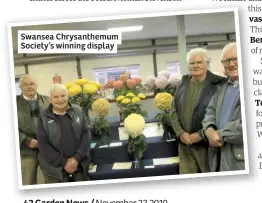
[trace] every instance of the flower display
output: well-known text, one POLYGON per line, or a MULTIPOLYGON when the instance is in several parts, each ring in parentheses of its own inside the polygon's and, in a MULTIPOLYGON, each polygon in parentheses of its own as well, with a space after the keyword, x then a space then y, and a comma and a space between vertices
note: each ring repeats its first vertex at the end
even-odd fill
POLYGON ((154 88, 155 84, 155 79, 156 79, 154 75, 152 75, 148 76, 145 80, 145 83, 144 84, 150 88, 154 88))
POLYGON ((176 87, 181 79, 181 75, 175 75, 171 76, 168 80, 168 84, 172 87, 176 87))
POLYGON ((128 93, 127 92, 126 97, 128 97, 132 98, 136 96, 134 93, 128 93))
POLYGON ((124 120, 124 127, 126 132, 131 138, 135 138, 141 135, 143 132, 145 125, 145 121, 143 117, 141 115, 132 113, 124 120))
POLYGON ((161 90, 165 89, 168 85, 168 79, 164 76, 160 76, 156 78, 155 81, 155 86, 161 90))
POLYGON ((74 85, 69 86, 68 91, 68 92, 70 96, 74 96, 81 93, 82 91, 82 89, 80 85, 72 84, 74 85))
POLYGON ((134 79, 128 79, 126 82, 127 87, 131 89, 135 89, 137 85, 136 80, 134 79))
POLYGON ((140 98, 138 97, 133 97, 132 99, 132 103, 136 103, 140 102, 140 98))
POLYGON ((88 81, 88 80, 84 78, 82 79, 77 79, 75 82, 75 84, 79 85, 83 85, 87 83, 88 81))
POLYGON ((163 76, 167 78, 168 80, 170 76, 170 72, 166 70, 163 70, 159 72, 158 75, 159 76, 163 76))
POLYGON ((123 104, 128 104, 132 101, 128 98, 125 98, 120 102, 123 104))
POLYGON ((117 90, 121 90, 122 89, 124 85, 123 81, 119 80, 117 82, 116 80, 113 84, 113 88, 117 90))
POLYGON ((145 126, 145 121, 143 117, 141 115, 132 113, 124 120, 124 126, 125 132, 129 135, 128 144, 128 151, 129 153, 134 155, 135 164, 135 168, 140 168, 141 161, 139 161, 142 157, 144 152, 147 150, 147 146, 146 139, 143 133, 145 126))
POLYGON ((95 100, 92 105, 92 111, 99 117, 106 117, 108 115, 110 108, 110 104, 107 99, 102 98, 98 98, 100 99, 95 100))
POLYGON ((139 92, 138 97, 141 99, 145 99, 146 97, 144 94, 140 93, 139 92))
POLYGON ((121 95, 117 97, 116 100, 117 102, 121 102, 125 97, 122 95, 121 95))
POLYGON ((69 82, 65 85, 68 91, 70 97, 69 98, 69 102, 75 104, 76 104, 82 107, 89 121, 89 111, 92 107, 93 102, 95 99, 95 95, 97 94, 98 90, 101 86, 100 84, 94 81, 88 81, 87 79, 83 78, 82 79, 78 79, 73 83, 74 82, 69 82))
POLYGON ((173 100, 173 98, 171 94, 167 93, 158 93, 155 97, 154 102, 155 104, 158 109, 165 112, 169 112, 171 108, 173 100))
POLYGON ((92 84, 87 83, 89 84, 84 85, 83 89, 84 93, 89 94, 96 94, 98 90, 97 86, 91 83, 92 84))

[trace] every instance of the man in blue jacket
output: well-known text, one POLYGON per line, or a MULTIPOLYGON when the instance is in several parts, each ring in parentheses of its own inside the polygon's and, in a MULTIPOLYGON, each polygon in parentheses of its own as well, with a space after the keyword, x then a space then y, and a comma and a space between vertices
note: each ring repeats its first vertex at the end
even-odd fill
POLYGON ((40 152, 39 161, 44 173, 46 183, 54 183, 74 181, 82 181, 89 180, 88 170, 90 161, 90 152, 91 136, 88 122, 80 106, 75 105, 68 103, 68 93, 66 87, 60 84, 55 84, 50 91, 50 97, 51 103, 47 109, 41 114, 38 129, 38 145, 40 152))
POLYGON ((209 163, 212 172, 219 171, 223 171, 244 170, 245 166, 243 140, 241 108, 240 97, 239 80, 238 67, 237 48, 236 43, 229 43, 223 48, 221 60, 228 78, 227 83, 220 87, 211 100, 207 108, 205 117, 202 123, 205 134, 210 146, 209 151, 209 163))

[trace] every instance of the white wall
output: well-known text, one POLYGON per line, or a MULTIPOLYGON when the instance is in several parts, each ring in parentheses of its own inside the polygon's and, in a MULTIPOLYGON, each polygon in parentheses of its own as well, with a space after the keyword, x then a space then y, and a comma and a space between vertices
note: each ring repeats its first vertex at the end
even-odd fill
POLYGON ((29 74, 31 74, 38 78, 38 93, 43 94, 47 95, 53 83, 53 77, 56 73, 62 77, 62 83, 65 83, 69 81, 75 80, 78 78, 76 68, 76 61, 68 61, 64 62, 50 63, 38 65, 32 65, 28 66, 29 70, 29 74))
POLYGON ((81 60, 81 62, 82 76, 86 78, 91 79, 93 78, 93 69, 96 68, 100 68, 113 66, 128 65, 136 64, 140 64, 140 78, 144 78, 151 74, 154 74, 153 63, 153 56, 151 55, 141 55, 139 56, 129 56, 119 57, 109 58, 99 59, 81 60))

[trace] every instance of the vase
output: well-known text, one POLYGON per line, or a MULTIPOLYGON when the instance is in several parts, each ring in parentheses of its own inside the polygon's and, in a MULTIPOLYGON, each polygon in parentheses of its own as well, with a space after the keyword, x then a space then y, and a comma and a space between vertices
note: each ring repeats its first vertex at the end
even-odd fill
POLYGON ((135 152, 134 155, 134 167, 135 169, 139 169, 142 168, 142 159, 137 155, 139 154, 135 152))
POLYGON ((163 126, 163 131, 164 129, 163 138, 165 140, 169 140, 173 139, 174 132, 172 126, 164 125, 163 126))

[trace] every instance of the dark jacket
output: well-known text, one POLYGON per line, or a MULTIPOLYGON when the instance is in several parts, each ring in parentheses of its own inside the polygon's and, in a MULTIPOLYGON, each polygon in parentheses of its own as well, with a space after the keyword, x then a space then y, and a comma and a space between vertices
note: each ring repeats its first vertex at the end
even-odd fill
MULTIPOLYGON (((63 151, 61 143, 60 132, 60 127, 56 119, 56 117, 53 113, 52 106, 51 103, 48 108, 41 114, 39 122, 38 131, 37 138, 38 136, 38 145, 40 153, 39 159, 39 163, 45 174, 52 177, 62 180, 63 178, 63 169, 67 161, 67 160, 63 155, 63 151)), ((83 169, 84 175, 87 175, 90 161, 91 160, 90 153, 91 136, 90 129, 88 122, 81 107, 70 103, 70 106, 67 112, 72 121, 72 126, 74 130, 74 135, 76 140, 76 144, 77 148, 75 153, 80 155, 80 160, 79 164, 81 165, 83 169)))
MULTIPOLYGON (((28 102, 24 99, 23 95, 18 95, 16 98, 17 105, 17 109, 18 123, 19 131, 20 151, 21 155, 36 155, 38 150, 36 149, 31 149, 29 146, 30 141, 33 139, 37 139, 36 137, 36 133, 31 130, 32 119, 28 102)), ((49 98, 46 96, 41 95, 37 94, 37 99, 39 103, 39 108, 41 113, 44 109, 46 109, 49 104, 49 98)))
MULTIPOLYGON (((191 125, 191 132, 187 133, 192 133, 199 132, 203 138, 202 127, 202 121, 204 118, 206 109, 212 97, 217 90, 217 86, 220 85, 224 84, 227 80, 226 78, 216 75, 209 71, 207 71, 207 73, 204 90, 203 89, 198 102, 194 110, 192 116, 191 125)), ((175 103, 174 101, 176 111, 177 113, 179 122, 182 128, 184 129, 184 124, 182 120, 182 115, 186 97, 186 94, 191 77, 190 75, 185 75, 184 77, 183 75, 181 82, 178 87, 175 96, 175 103)), ((204 141, 200 141, 197 145, 208 145, 204 141)))

